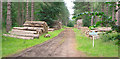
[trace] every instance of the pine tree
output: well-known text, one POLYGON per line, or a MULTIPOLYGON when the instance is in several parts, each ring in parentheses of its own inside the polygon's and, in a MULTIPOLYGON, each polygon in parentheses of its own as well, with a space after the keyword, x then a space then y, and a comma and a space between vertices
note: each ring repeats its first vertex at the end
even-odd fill
POLYGON ((31 7, 31 21, 35 20, 34 19, 34 4, 33 0, 32 0, 31 7))
POLYGON ((28 5, 29 4, 28 0, 27 0, 26 9, 26 19, 28 22, 29 18, 29 12, 28 14, 29 10, 28 5))
POLYGON ((0 2, 0 8, 1 6, 0 11, 0 19, 2 19, 2 0, 0 2))
POLYGON ((11 2, 8 2, 11 0, 8 0, 7 7, 7 13, 6 26, 6 32, 10 31, 12 23, 11 16, 11 2))
POLYGON ((115 10, 114 12, 115 8, 114 5, 116 4, 113 4, 112 16, 112 19, 114 22, 115 18, 115 10))

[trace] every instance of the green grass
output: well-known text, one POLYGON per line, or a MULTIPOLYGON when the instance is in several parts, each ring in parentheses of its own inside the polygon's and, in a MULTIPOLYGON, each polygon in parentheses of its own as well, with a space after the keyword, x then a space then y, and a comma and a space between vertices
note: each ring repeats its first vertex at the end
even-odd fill
POLYGON ((64 28, 71 28, 73 27, 63 26, 61 27, 64 28))
POLYGON ((94 57, 92 56, 97 57, 118 57, 118 46, 113 44, 112 40, 111 42, 103 42, 103 41, 99 39, 100 40, 95 40, 95 46, 93 49, 92 44, 92 40, 84 35, 85 34, 81 33, 81 30, 75 29, 76 28, 73 29, 76 34, 77 45, 77 49, 84 52, 85 53, 89 56, 94 57))
POLYGON ((6 56, 13 54, 14 54, 23 50, 29 47, 31 47, 38 44, 42 43, 56 36, 62 31, 65 29, 59 29, 61 30, 57 30, 53 32, 49 32, 47 33, 51 35, 51 37, 49 38, 44 38, 44 36, 45 34, 41 36, 40 37, 39 39, 29 40, 20 39, 9 37, 7 37, 3 36, 2 41, 2 55, 3 57, 6 56))

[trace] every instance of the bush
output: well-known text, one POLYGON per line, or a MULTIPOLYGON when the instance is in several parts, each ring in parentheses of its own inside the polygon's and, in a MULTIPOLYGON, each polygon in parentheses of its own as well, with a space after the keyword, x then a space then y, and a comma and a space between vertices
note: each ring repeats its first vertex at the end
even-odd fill
POLYGON ((71 22, 70 22, 66 25, 69 27, 74 27, 74 24, 71 22))
POLYGON ((116 25, 112 26, 112 29, 120 33, 120 26, 116 25))
POLYGON ((119 44, 120 37, 120 33, 114 32, 116 33, 105 33, 100 35, 100 39, 101 39, 106 42, 109 41, 114 41, 116 43, 114 44, 119 44))

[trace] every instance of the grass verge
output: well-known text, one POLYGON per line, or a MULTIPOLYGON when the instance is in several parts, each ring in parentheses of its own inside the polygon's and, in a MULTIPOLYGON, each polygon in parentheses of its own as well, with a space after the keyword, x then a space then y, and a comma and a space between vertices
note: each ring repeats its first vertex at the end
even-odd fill
POLYGON ((31 47, 38 44, 42 43, 56 36, 65 29, 59 29, 61 30, 57 30, 53 32, 49 32, 47 33, 51 35, 51 37, 49 38, 44 38, 44 36, 45 34, 41 36, 40 37, 39 39, 29 40, 20 39, 9 37, 7 37, 3 36, 2 39, 2 56, 4 57, 9 55, 14 54, 25 49, 29 47, 31 47))
POLYGON ((97 57, 118 57, 118 46, 113 44, 113 42, 103 42, 103 41, 99 39, 100 40, 95 40, 95 46, 93 49, 92 44, 92 40, 84 35, 81 31, 82 30, 74 29, 76 28, 73 29, 76 34, 77 45, 77 49, 84 52, 85 53, 89 56, 94 57, 92 56, 97 57))

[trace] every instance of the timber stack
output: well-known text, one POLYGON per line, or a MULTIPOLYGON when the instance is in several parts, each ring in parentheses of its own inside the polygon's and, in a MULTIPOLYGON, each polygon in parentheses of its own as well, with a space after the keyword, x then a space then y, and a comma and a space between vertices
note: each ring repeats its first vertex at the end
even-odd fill
POLYGON ((94 31, 95 32, 99 34, 95 36, 95 38, 99 38, 99 35, 108 31, 112 31, 111 27, 98 27, 100 28, 95 28, 92 30, 86 30, 84 29, 87 37, 93 38, 91 37, 93 36, 89 35, 89 31, 90 32, 94 31))
POLYGON ((4 36, 15 37, 15 38, 26 39, 30 39, 39 38, 39 36, 43 34, 48 32, 48 26, 46 22, 42 21, 27 21, 24 23, 24 27, 12 27, 14 28, 10 31, 8 32, 11 34, 4 34, 4 36))
POLYGON ((54 29, 57 30, 61 29, 62 27, 62 23, 59 21, 54 21, 53 26, 54 29))

